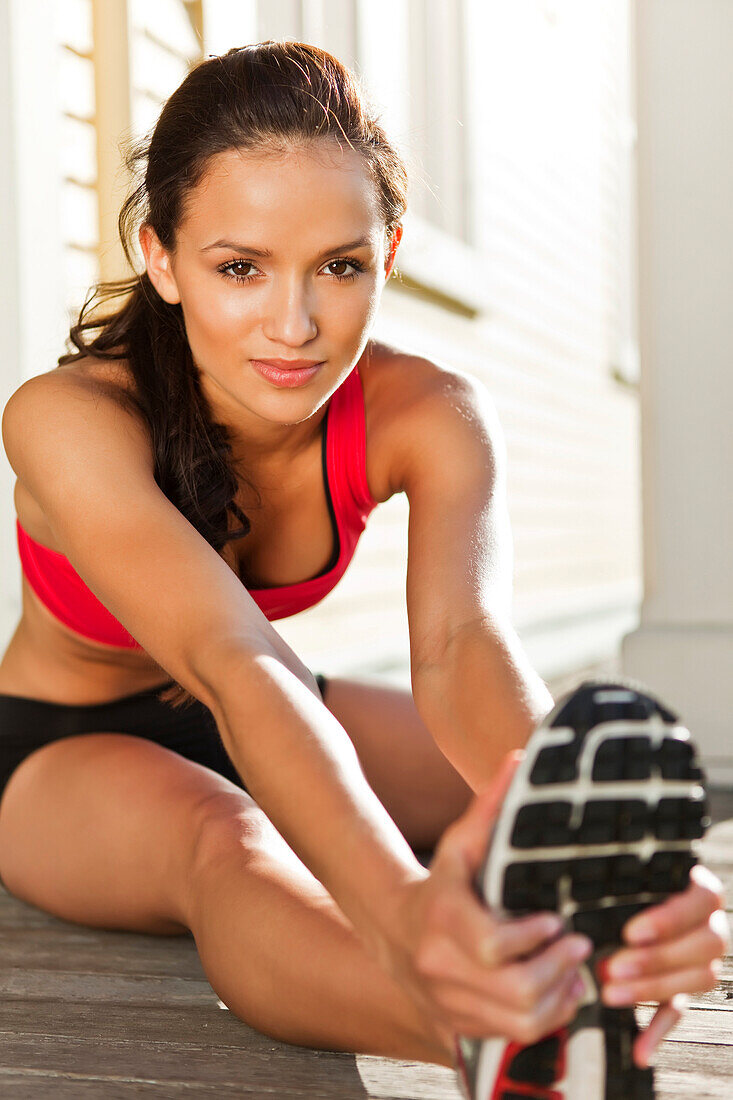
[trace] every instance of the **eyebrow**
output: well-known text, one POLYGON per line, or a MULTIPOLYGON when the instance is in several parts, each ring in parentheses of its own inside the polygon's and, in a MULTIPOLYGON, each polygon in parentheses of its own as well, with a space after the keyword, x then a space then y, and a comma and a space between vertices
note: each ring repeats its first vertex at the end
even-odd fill
MULTIPOLYGON (((217 249, 225 249, 247 255, 253 255, 263 258, 272 258, 272 251, 260 249, 220 239, 200 249, 202 253, 217 249)), ((319 254, 318 258, 334 253, 371 245, 374 241, 369 237, 362 237, 356 240, 324 250, 319 254)))

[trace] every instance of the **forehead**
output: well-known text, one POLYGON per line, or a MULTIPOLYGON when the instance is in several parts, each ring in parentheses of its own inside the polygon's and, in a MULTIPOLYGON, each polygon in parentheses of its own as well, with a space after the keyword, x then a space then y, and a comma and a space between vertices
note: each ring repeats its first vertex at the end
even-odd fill
POLYGON ((329 140, 308 146, 269 152, 231 149, 213 158, 204 177, 188 197, 179 234, 180 240, 199 248, 220 237, 276 249, 279 241, 290 249, 300 241, 306 251, 310 244, 317 248, 343 240, 349 240, 365 234, 377 238, 382 228, 376 184, 362 154, 329 140))

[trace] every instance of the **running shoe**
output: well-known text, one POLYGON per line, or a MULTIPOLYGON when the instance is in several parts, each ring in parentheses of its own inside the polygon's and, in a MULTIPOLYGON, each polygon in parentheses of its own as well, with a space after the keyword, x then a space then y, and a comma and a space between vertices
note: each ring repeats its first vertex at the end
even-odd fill
POLYGON ((697 861, 695 849, 708 824, 702 774, 689 733, 676 716, 640 683, 624 680, 587 680, 561 698, 532 734, 493 828, 485 858, 475 882, 476 892, 494 912, 510 917, 548 910, 562 915, 566 930, 584 934, 595 944, 593 954, 579 969, 587 987, 572 1023, 528 1047, 505 1039, 456 1038, 455 1052, 459 1081, 466 1100, 650 1100, 655 1096, 653 1070, 634 1065, 631 1048, 638 1032, 633 1008, 609 1008, 599 1000, 598 966, 621 945, 622 926, 636 913, 687 887, 690 869, 697 861))

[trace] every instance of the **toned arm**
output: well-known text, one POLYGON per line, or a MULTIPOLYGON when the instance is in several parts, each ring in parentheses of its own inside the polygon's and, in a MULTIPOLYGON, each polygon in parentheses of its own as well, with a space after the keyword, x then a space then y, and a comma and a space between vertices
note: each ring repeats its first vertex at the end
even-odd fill
POLYGON ((213 707, 226 679, 229 662, 239 653, 272 653, 317 692, 311 673, 285 644, 227 564, 160 490, 153 477, 153 455, 146 427, 111 396, 92 389, 87 382, 51 373, 29 379, 12 395, 5 408, 2 421, 3 444, 13 470, 44 512, 57 546, 98 599, 115 616, 157 663, 196 697, 213 707))
POLYGON ((552 707, 552 698, 528 660, 511 622, 513 549, 506 494, 506 451, 496 411, 483 383, 456 372, 435 369, 433 384, 406 412, 401 423, 401 481, 409 501, 407 604, 411 645, 412 686, 417 707, 439 746, 475 791, 487 785, 505 753, 524 744, 534 725, 552 707))
POLYGON ((447 646, 456 634, 490 615, 508 617, 511 611, 513 552, 506 494, 506 454, 500 426, 492 401, 481 382, 447 370, 434 373, 431 383, 402 417, 400 463, 402 486, 409 500, 407 596, 413 678, 418 681, 420 671, 442 658, 447 646))

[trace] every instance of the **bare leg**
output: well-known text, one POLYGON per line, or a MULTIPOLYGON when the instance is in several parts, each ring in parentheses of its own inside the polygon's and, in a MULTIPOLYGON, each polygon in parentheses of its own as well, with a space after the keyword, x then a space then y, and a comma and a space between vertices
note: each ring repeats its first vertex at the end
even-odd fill
POLYGON ((211 843, 203 844, 199 864, 191 879, 186 922, 193 932, 207 977, 226 1006, 255 1028, 275 1038, 320 1049, 349 1051, 452 1065, 451 1051, 434 1035, 411 1000, 366 951, 348 919, 263 815, 255 846, 247 838, 248 824, 237 825, 231 814, 211 830, 211 843))
POLYGON ((448 826, 465 811, 473 796, 471 789, 440 750, 418 712, 410 690, 373 680, 328 676, 324 702, 348 733, 353 743, 368 782, 413 848, 432 848, 448 826))
POLYGON ((278 1039, 325 1049, 352 1051, 452 1065, 451 1053, 403 990, 374 962, 331 897, 299 860, 253 800, 225 778, 154 743, 125 734, 77 735, 45 746, 24 760, 12 775, 0 804, 0 875, 11 893, 59 917, 90 926, 169 934, 192 929, 207 977, 225 1004, 248 1024, 278 1039))

